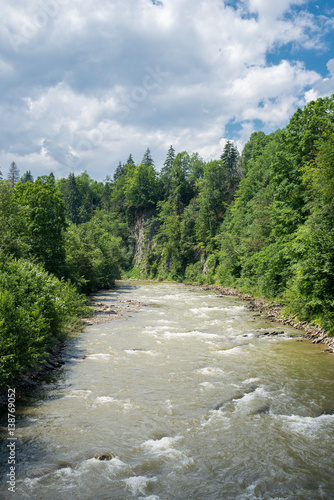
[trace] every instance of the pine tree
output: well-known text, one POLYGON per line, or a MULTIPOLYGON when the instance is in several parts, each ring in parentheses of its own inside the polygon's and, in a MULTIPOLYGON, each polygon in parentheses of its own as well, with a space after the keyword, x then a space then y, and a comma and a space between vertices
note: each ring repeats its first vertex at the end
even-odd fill
POLYGON ((133 165, 135 164, 133 159, 132 154, 130 154, 126 162, 126 165, 133 165))
POLYGON ((226 169, 231 172, 237 170, 238 165, 240 157, 240 155, 236 146, 231 141, 227 141, 227 142, 222 153, 221 158, 226 169))
POLYGON ((29 182, 34 182, 34 179, 32 175, 30 169, 29 171, 27 170, 20 179, 20 182, 24 183, 29 182))
POLYGON ((113 180, 115 182, 117 181, 120 176, 124 173, 124 165, 122 165, 121 161, 120 161, 114 173, 113 180))
POLYGON ((236 146, 231 141, 227 141, 221 156, 221 160, 225 169, 227 180, 229 186, 229 190, 231 197, 235 191, 240 181, 241 175, 240 171, 241 161, 239 152, 236 146))
POLYGON ((160 173, 160 177, 162 181, 162 187, 165 198, 166 200, 167 198, 170 190, 171 174, 172 169, 174 160, 175 160, 175 151, 172 145, 171 145, 167 153, 166 159, 160 173))
POLYGON ((173 163, 173 162, 175 159, 175 151, 172 145, 171 145, 167 153, 166 159, 164 163, 164 167, 162 169, 163 172, 169 173, 171 170, 173 163))
POLYGON ((19 171, 19 170, 15 162, 13 161, 11 164, 8 175, 8 179, 11 183, 14 188, 19 181, 20 178, 19 171))
POLYGON ((147 148, 142 160, 142 163, 147 166, 154 166, 154 162, 152 158, 151 153, 149 148, 147 148))
POLYGON ((79 196, 78 189, 76 181, 75 173, 70 173, 67 181, 66 192, 64 198, 66 208, 67 216, 73 223, 78 224, 79 222, 79 196))

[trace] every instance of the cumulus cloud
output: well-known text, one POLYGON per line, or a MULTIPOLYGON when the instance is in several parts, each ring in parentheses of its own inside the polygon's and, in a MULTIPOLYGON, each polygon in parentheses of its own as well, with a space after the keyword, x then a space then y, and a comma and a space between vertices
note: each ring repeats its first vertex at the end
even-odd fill
POLYGON ((218 0, 195 2, 188 0, 164 0, 159 2, 148 0, 103 0, 80 2, 76 0, 54 0, 26 2, 19 0, 12 5, 0 0, 3 22, 0 28, 1 116, 0 132, 2 148, 0 158, 2 165, 14 159, 22 170, 29 169, 37 175, 52 169, 59 175, 86 170, 99 180, 112 173, 119 160, 124 161, 131 152, 136 161, 140 161, 146 148, 150 147, 157 166, 161 166, 170 143, 178 150, 197 151, 208 159, 219 155, 226 139, 234 139, 241 148, 251 132, 261 123, 266 130, 284 126, 295 109, 313 96, 327 95, 333 91, 333 61, 328 62, 329 75, 321 75, 303 62, 305 51, 313 51, 319 57, 325 57, 326 40, 325 35, 333 30, 331 16, 321 11, 318 16, 308 10, 308 3, 302 0, 244 0, 231 4, 218 0), (228 135, 229 123, 239 124, 233 136, 228 135), (293 47, 293 59, 282 53, 288 47, 293 47), (277 62, 268 62, 271 54, 276 54, 277 62))
POLYGON ((317 99, 319 97, 324 97, 330 95, 334 93, 334 59, 330 59, 327 64, 328 75, 317 83, 312 89, 305 93, 305 98, 307 102, 317 99))

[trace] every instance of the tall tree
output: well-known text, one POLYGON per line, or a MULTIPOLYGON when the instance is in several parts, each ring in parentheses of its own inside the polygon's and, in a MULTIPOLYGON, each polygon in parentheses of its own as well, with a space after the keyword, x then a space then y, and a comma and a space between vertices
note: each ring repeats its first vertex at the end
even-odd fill
POLYGON ((20 173, 18 168, 15 162, 13 161, 10 166, 9 172, 8 175, 8 179, 11 183, 14 188, 19 181, 20 177, 19 173, 20 173))
POLYGON ((56 183, 55 177, 52 171, 49 175, 45 175, 39 176, 38 175, 37 180, 40 180, 47 183, 52 187, 55 187, 56 183))
POLYGON ((34 182, 34 179, 32 175, 30 170, 28 170, 21 176, 20 181, 21 182, 25 183, 26 182, 34 182))
POLYGON ((116 169, 114 173, 113 180, 115 183, 124 172, 124 164, 123 166, 120 160, 119 163, 116 169))
POLYGON ((173 162, 175 159, 175 151, 172 145, 171 145, 167 153, 166 159, 164 163, 164 168, 163 166, 162 172, 164 169, 168 172, 170 172, 171 168, 172 168, 173 162))
POLYGON ((172 145, 171 145, 167 153, 166 159, 160 172, 160 178, 162 183, 162 187, 164 195, 167 197, 169 190, 171 178, 171 172, 174 160, 175 160, 175 151, 172 145))
POLYGON ((80 205, 79 200, 79 195, 77 183, 76 178, 74 173, 70 173, 68 177, 61 186, 61 190, 65 204, 66 210, 66 214, 69 220, 77 225, 80 221, 79 212, 80 205))
POLYGON ((56 189, 41 181, 33 182, 19 183, 14 192, 14 198, 23 208, 23 216, 26 227, 26 241, 29 246, 29 254, 35 259, 42 263, 45 269, 59 277, 64 275, 65 258, 64 237, 64 231, 66 227, 65 216, 65 206, 60 194, 56 189))
POLYGON ((126 165, 134 165, 135 163, 133 159, 132 154, 130 154, 126 162, 126 165))
POLYGON ((152 166, 143 163, 135 168, 131 177, 129 177, 125 186, 125 190, 126 204, 131 211, 136 215, 143 211, 152 209, 156 204, 158 197, 158 189, 157 176, 153 166, 152 166))
POLYGON ((154 166, 154 162, 149 148, 147 148, 142 160, 142 163, 147 166, 154 166))
POLYGON ((239 183, 241 175, 240 170, 240 164, 241 164, 239 151, 235 145, 231 141, 227 141, 221 156, 221 160, 224 166, 224 167, 229 185, 229 189, 232 195, 230 198, 229 202, 232 201, 233 195, 239 183))

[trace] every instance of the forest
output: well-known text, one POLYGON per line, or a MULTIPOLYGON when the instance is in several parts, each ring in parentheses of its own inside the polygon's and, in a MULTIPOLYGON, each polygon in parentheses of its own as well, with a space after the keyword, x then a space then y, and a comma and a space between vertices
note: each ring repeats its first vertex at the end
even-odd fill
POLYGON ((12 161, 7 178, 0 174, 0 387, 7 387, 21 376, 42 366, 52 346, 80 323, 80 318, 90 314, 86 296, 94 291, 114 286, 115 280, 123 277, 219 284, 281 303, 286 313, 324 328, 331 336, 334 332, 334 95, 308 103, 296 111, 285 128, 269 134, 254 131, 240 154, 233 142, 228 140, 218 160, 204 161, 197 153, 177 152, 170 146, 163 165, 156 167, 148 147, 140 164, 135 164, 131 154, 125 163, 120 162, 112 178, 107 172, 104 182, 94 181, 86 172, 57 179, 52 173, 34 178, 29 170, 20 177, 18 166, 12 161))

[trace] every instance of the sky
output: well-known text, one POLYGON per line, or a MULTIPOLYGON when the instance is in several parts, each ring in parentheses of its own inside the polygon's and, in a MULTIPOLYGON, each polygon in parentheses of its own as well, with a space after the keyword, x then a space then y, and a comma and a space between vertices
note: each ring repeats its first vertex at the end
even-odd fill
POLYGON ((130 153, 136 163, 140 163, 148 146, 158 171, 163 164, 170 144, 178 152, 198 153, 205 161, 220 157, 227 140, 234 141, 240 152, 252 132, 262 130, 266 133, 285 127, 296 109, 319 97, 330 96, 334 91, 334 9, 331 1, 303 0, 135 0, 18 0, 11 2, 0 0, 0 169, 6 178, 12 160, 16 162, 21 175, 29 169, 35 177, 53 172, 57 178, 87 171, 92 178, 101 181, 112 175, 120 161, 125 163, 130 153))

